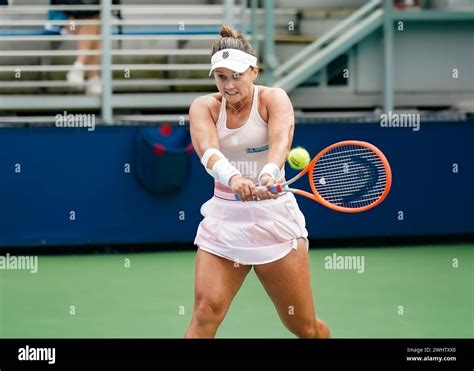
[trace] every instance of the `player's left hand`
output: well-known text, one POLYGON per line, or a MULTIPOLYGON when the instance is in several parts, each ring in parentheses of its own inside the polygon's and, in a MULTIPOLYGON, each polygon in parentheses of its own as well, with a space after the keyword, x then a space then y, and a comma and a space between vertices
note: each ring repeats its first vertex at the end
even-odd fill
POLYGON ((269 175, 264 174, 261 178, 260 183, 261 187, 257 187, 257 200, 274 199, 278 198, 278 194, 274 194, 270 191, 271 189, 275 184, 275 180, 269 175))

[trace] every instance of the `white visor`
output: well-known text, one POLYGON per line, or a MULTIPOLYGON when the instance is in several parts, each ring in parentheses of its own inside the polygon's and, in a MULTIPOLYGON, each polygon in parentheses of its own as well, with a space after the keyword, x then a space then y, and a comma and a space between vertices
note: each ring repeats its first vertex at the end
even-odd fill
POLYGON ((212 72, 217 68, 226 68, 236 72, 241 73, 245 72, 250 66, 255 67, 257 66, 257 59, 256 57, 245 52, 237 49, 224 49, 217 52, 212 56, 211 61, 212 66, 208 76, 211 76, 212 72))

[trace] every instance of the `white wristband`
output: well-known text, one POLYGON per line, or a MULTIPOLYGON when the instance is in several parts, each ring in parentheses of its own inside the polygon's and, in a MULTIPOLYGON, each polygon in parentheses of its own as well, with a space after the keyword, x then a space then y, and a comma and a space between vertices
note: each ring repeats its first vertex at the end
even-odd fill
POLYGON ((214 175, 210 169, 208 169, 207 165, 209 161, 210 157, 212 157, 214 154, 220 157, 221 159, 226 157, 217 149, 215 148, 208 148, 204 153, 201 159, 201 162, 204 167, 208 173, 212 176, 214 176, 214 175))
POLYGON ((229 181, 232 176, 237 175, 241 175, 241 173, 225 158, 224 154, 217 149, 213 148, 210 148, 206 150, 201 159, 201 163, 205 168, 208 173, 216 180, 226 186, 229 186, 229 181), (220 159, 216 161, 211 170, 207 167, 209 160, 213 155, 217 155, 220 159))
POLYGON ((232 176, 237 175, 242 175, 233 165, 231 165, 227 159, 224 158, 219 160, 213 165, 212 172, 215 179, 225 186, 229 186, 229 181, 232 176))
POLYGON ((260 182, 260 180, 263 175, 266 174, 270 175, 274 180, 278 179, 278 178, 280 175, 280 170, 277 164, 273 163, 267 163, 262 169, 258 178, 260 182))

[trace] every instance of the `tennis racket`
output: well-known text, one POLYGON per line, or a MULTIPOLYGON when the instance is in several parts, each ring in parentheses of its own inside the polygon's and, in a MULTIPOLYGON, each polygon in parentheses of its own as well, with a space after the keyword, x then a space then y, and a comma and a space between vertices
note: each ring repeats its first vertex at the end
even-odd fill
POLYGON ((363 141, 348 140, 333 144, 320 151, 300 173, 291 179, 283 183, 275 185, 271 190, 272 193, 290 192, 313 200, 333 210, 348 213, 362 212, 377 206, 386 198, 390 190, 392 178, 390 165, 384 154, 378 148, 371 144, 363 141), (288 187, 306 174, 308 174, 309 181, 312 193, 288 187))

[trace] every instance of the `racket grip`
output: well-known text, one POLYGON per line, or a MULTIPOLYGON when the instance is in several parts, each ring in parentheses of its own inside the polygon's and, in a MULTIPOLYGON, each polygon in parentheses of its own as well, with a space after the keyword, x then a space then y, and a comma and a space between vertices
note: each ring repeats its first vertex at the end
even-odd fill
MULTIPOLYGON (((271 189, 270 192, 274 194, 278 194, 279 192, 277 186, 278 185, 274 185, 271 189)), ((235 195, 235 200, 240 201, 240 197, 237 195, 235 195)), ((266 188, 264 187, 256 187, 259 188, 266 188)))

